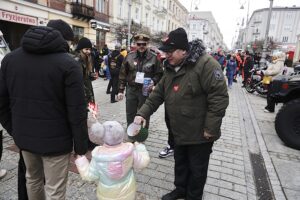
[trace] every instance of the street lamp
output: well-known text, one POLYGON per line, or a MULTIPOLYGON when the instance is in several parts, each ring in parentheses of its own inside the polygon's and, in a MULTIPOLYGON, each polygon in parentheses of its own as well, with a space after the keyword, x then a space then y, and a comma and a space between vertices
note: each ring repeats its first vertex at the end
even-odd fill
POLYGON ((128 0, 128 10, 129 8, 128 13, 128 31, 127 35, 128 33, 127 38, 127 48, 130 48, 130 43, 131 29, 131 7, 132 5, 131 0, 128 0))
POLYGON ((198 10, 199 9, 198 6, 200 4, 200 0, 191 0, 190 12, 194 11, 193 10, 193 3, 195 6, 194 10, 198 10))
MULTIPOLYGON (((249 10, 250 4, 250 0, 247 0, 248 2, 247 11, 246 26, 244 32, 245 32, 244 36, 245 34, 245 43, 243 48, 246 49, 247 47, 247 40, 248 24, 249 10)), ((241 0, 240 1, 241 7, 239 8, 243 10, 244 9, 244 5, 246 2, 246 0, 245 0, 242 2, 241 1, 241 0)), ((243 27, 244 21, 244 17, 242 23, 241 27, 242 25, 243 27)))
POLYGON ((262 55, 260 62, 261 67, 266 65, 266 56, 268 41, 268 37, 270 24, 272 9, 273 4, 273 0, 268 0, 270 1, 270 5, 268 14, 267 25, 265 35, 263 48, 262 55))

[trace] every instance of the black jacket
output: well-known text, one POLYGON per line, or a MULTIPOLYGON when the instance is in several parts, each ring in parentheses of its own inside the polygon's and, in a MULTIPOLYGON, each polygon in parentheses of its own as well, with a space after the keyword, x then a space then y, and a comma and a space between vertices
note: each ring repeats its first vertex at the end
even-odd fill
POLYGON ((2 62, 0 72, 0 121, 4 128, 12 135, 17 146, 21 149, 34 153, 44 155, 61 155, 72 151, 74 142, 74 149, 77 154, 85 154, 87 150, 87 143, 88 139, 87 130, 86 107, 84 95, 82 72, 77 62, 68 54, 66 50, 68 46, 66 42, 58 31, 48 27, 31 27, 24 35, 21 43, 21 47, 6 55, 2 62))
POLYGON ((120 51, 116 50, 114 50, 108 57, 109 68, 111 75, 111 76, 118 77, 119 75, 120 69, 122 65, 122 63, 124 59, 123 55, 120 54, 120 51), (116 67, 112 67, 112 62, 115 62, 116 67))

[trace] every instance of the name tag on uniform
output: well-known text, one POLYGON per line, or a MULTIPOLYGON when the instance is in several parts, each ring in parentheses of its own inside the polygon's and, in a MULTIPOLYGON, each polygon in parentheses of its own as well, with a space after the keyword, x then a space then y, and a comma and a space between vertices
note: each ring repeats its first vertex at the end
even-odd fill
POLYGON ((143 72, 137 72, 136 75, 135 82, 138 83, 143 84, 144 82, 144 77, 145 73, 143 72))

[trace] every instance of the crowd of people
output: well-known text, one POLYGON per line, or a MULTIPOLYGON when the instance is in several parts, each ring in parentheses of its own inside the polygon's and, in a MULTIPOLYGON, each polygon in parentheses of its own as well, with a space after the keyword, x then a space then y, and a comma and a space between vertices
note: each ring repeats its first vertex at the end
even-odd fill
MULTIPOLYGON (((127 53, 126 47, 116 44, 113 50, 109 50, 106 44, 99 52, 88 38, 82 37, 76 46, 74 54, 70 54, 70 42, 74 37, 71 27, 63 20, 51 20, 46 27, 31 27, 23 36, 21 47, 8 54, 2 61, 0 72, 0 123, 13 138, 20 151, 18 178, 18 192, 20 200, 65 199, 68 176, 68 166, 72 150, 76 155, 76 163, 81 176, 87 180, 98 181, 98 198, 113 199, 124 195, 129 200, 135 198, 135 184, 131 168, 145 168, 149 162, 149 156, 145 146, 129 139, 124 144, 124 131, 118 122, 107 122, 98 130, 100 137, 104 139, 103 146, 88 137, 88 133, 93 130, 88 127, 89 105, 96 105, 92 81, 101 76, 108 81, 106 93, 111 95, 110 102, 114 103, 125 99, 127 127, 133 123, 149 128, 150 117, 163 102, 165 106, 165 120, 168 130, 168 146, 158 154, 162 158, 174 155, 175 161, 175 189, 161 198, 165 200, 172 200, 183 198, 196 200, 202 199, 203 191, 206 180, 210 156, 214 142, 221 137, 220 127, 229 101, 227 88, 231 89, 238 75, 242 76, 244 86, 249 76, 249 72, 255 64, 259 66, 260 54, 251 55, 248 51, 225 54, 222 50, 210 55, 206 53, 204 43, 198 39, 189 42, 185 30, 181 28, 171 31, 166 38, 162 38, 162 44, 159 48, 165 56, 159 56, 149 48, 150 36, 141 33, 134 36, 135 50, 127 53), (129 183, 130 189, 121 191, 114 187, 108 187, 111 183, 124 187, 129 183), (84 156, 88 150, 93 150, 91 164, 84 156), (128 160, 135 160, 136 164, 129 165, 128 160), (126 169, 126 173, 120 172, 122 165, 126 169), (113 160, 112 164, 108 167, 107 161, 113 160), (121 150, 122 157, 117 153, 121 150), (102 180, 105 173, 106 180, 102 180), (125 184, 124 177, 128 177, 125 184), (227 85, 224 71, 228 81, 227 85)), ((273 74, 269 68, 259 72, 268 75, 273 74)), ((277 55, 277 65, 281 65, 282 55, 277 55)), ((5 176, 6 170, 0 170, 0 178, 5 176)), ((272 112, 271 101, 266 108, 272 112)))
MULTIPOLYGON (((228 53, 226 57, 224 53, 221 49, 217 52, 211 54, 219 63, 222 67, 223 71, 225 68, 225 73, 227 78, 228 84, 228 88, 231 89, 233 82, 237 82, 236 77, 241 75, 242 79, 242 87, 245 87, 246 84, 249 84, 251 71, 254 67, 258 69, 256 73, 260 75, 266 79, 261 80, 266 90, 269 91, 272 86, 272 79, 279 75, 286 73, 286 63, 287 57, 285 53, 280 51, 275 52, 271 55, 266 55, 266 66, 260 66, 261 54, 259 53, 250 54, 247 50, 245 51, 239 50, 235 53, 228 53)), ((273 113, 275 109, 275 103, 272 102, 272 98, 269 97, 270 92, 267 92, 267 105, 264 109, 265 112, 273 113)))

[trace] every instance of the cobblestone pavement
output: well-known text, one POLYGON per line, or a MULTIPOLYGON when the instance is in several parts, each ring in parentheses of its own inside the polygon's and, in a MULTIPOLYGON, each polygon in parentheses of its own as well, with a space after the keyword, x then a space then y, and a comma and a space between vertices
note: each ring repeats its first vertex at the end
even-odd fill
MULTIPOLYGON (((300 164, 299 151, 288 148, 284 146, 277 136, 274 130, 274 118, 275 114, 265 113, 262 110, 267 100, 257 95, 246 94, 241 88, 239 84, 235 84, 233 88, 229 90, 230 100, 230 104, 227 110, 222 126, 222 137, 215 143, 210 162, 207 182, 203 199, 205 200, 232 199, 236 200, 255 199, 300 199, 300 164), (265 168, 269 188, 272 195, 271 198, 264 198, 258 193, 256 181, 250 155, 258 155, 262 158, 261 162, 265 168)), ((173 184, 174 176, 173 172, 174 160, 172 157, 164 159, 158 159, 158 153, 166 145, 167 137, 167 130, 164 121, 164 109, 162 105, 159 109, 151 118, 149 137, 145 143, 151 157, 150 165, 146 169, 136 172, 136 178, 138 183, 137 188, 138 192, 137 197, 138 200, 155 200, 160 199, 162 195, 170 191, 174 188, 173 184)), ((13 200, 17 199, 17 168, 18 154, 14 151, 9 150, 13 144, 13 140, 6 133, 4 136, 4 148, 3 157, 1 163, 2 168, 8 169, 8 174, 4 179, 0 180, 0 200, 13 200)), ((125 106, 125 101, 110 104, 110 95, 105 94, 106 88, 108 82, 101 79, 99 79, 93 82, 96 99, 100 107, 100 123, 109 120, 116 120, 120 122, 126 127, 125 106)), ((90 200, 96 199, 95 192, 96 187, 95 184, 82 181, 77 173, 70 172, 67 191, 67 199, 90 200)))

